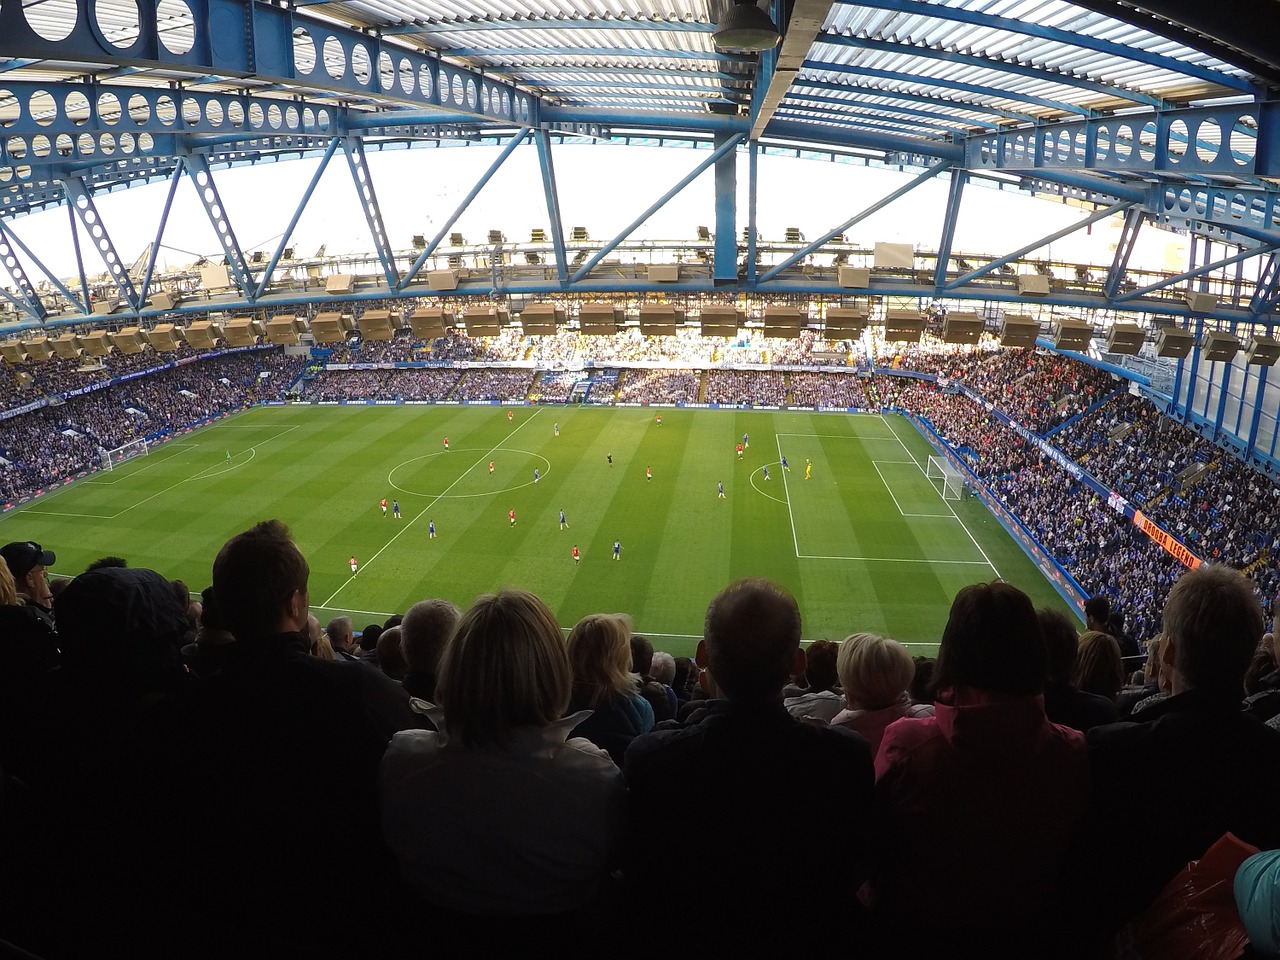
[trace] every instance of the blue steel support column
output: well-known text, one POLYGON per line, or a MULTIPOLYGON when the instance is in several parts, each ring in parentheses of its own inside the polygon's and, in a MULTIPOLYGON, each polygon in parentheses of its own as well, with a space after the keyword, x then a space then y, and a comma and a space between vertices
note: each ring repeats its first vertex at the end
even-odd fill
MULTIPOLYGON (((1222 376, 1219 388, 1219 399, 1213 423, 1213 436, 1216 441, 1221 437, 1223 430, 1226 404, 1231 376, 1235 364, 1232 360, 1222 361, 1223 369, 1222 376)), ((1233 320, 1230 325, 1231 334, 1235 335, 1237 328, 1237 323, 1233 320)), ((1247 367, 1245 380, 1247 383, 1247 367)))
MULTIPOLYGON (((716 162, 714 175, 715 201, 715 226, 713 280, 718 283, 733 283, 737 281, 736 200, 736 168, 737 154, 736 149, 726 153, 716 162)), ((727 141, 729 134, 717 131, 714 135, 714 144, 717 149, 727 141)))
POLYGON ((957 169, 952 172, 947 208, 939 244, 935 274, 935 289, 941 291, 946 280, 947 268, 964 189, 968 178, 968 173, 957 169))
POLYGON ((340 142, 339 138, 332 138, 317 168, 278 244, 260 280, 254 298, 260 297, 265 293, 275 269, 290 241, 293 232, 340 142))
POLYGON ((1126 272, 1129 260, 1135 246, 1137 237, 1144 218, 1141 208, 1133 207, 1126 212, 1121 237, 1117 245, 1116 252, 1104 283, 1104 296, 1108 299, 1114 299, 1126 272))
POLYGON ((120 258, 82 179, 70 175, 61 181, 73 209, 81 224, 88 233, 106 264, 107 270, 123 299, 127 301, 135 313, 141 308, 137 293, 126 267, 120 258))
POLYGON ((1280 254, 1273 252, 1263 266, 1256 284, 1254 293, 1249 306, 1250 313, 1256 317, 1268 310, 1280 289, 1280 254))
POLYGON ((749 285, 754 286, 757 281, 757 210, 758 188, 758 142, 752 139, 749 143, 749 176, 748 231, 746 248, 747 266, 746 276, 749 285))
POLYGON ((38 320, 43 320, 47 315, 38 293, 30 281, 21 263, 14 254, 13 247, 5 230, 4 223, 0 220, 0 259, 20 293, 20 298, 9 297, 15 304, 23 307, 38 320))
POLYGON ((76 259, 81 290, 82 300, 77 302, 74 298, 70 298, 74 302, 80 303, 82 313, 90 313, 91 293, 88 283, 74 210, 69 204, 67 209, 71 236, 76 259))
MULTIPOLYGON (((1257 443, 1269 370, 1268 365, 1260 365, 1258 371, 1251 422, 1244 456, 1246 460, 1257 452, 1257 443)), ((1275 439, 1280 430, 1273 429, 1273 437, 1269 455, 1274 455, 1275 439)), ((1276 418, 1273 422, 1280 428, 1280 418, 1276 418)))
MULTIPOLYGON (((1242 438, 1241 427, 1244 419, 1245 398, 1248 394, 1248 389, 1250 377, 1250 368, 1256 366, 1259 372, 1264 368, 1260 365, 1254 365, 1245 363, 1241 392, 1241 399, 1237 406, 1237 416, 1232 432, 1237 438, 1242 438)), ((1254 377, 1256 383, 1259 374, 1254 377)))
POLYGON ((183 157, 183 162, 193 180, 199 198, 222 246, 227 263, 237 284, 247 300, 252 303, 256 298, 256 284, 246 262, 204 156, 200 154, 190 154, 183 157))
POLYGON ((574 283, 588 275, 597 264, 659 209, 680 192, 709 167, 718 162, 722 156, 735 150, 744 135, 737 133, 726 138, 724 142, 717 146, 708 158, 696 165, 694 169, 664 194, 603 247, 575 272, 571 279, 574 283))
POLYGON ((558 193, 552 158, 550 140, 546 130, 540 129, 534 133, 539 159, 556 262, 557 275, 560 283, 564 286, 568 282, 567 259, 565 248, 563 227, 558 199, 558 193))
POLYGON ((398 289, 404 289, 417 275, 425 263, 444 240, 450 229, 513 151, 528 135, 529 131, 520 129, 508 142, 504 148, 468 194, 458 205, 454 212, 442 225, 437 234, 417 258, 399 284, 398 289))
POLYGON ((1187 422, 1191 408, 1191 399, 1194 394, 1195 375, 1198 365, 1200 347, 1199 343, 1203 330, 1203 317, 1195 317, 1192 325, 1194 338, 1190 364, 1185 356, 1178 359, 1174 385, 1172 393, 1172 404, 1180 420, 1187 422), (1187 396, 1184 403, 1182 393, 1184 374, 1188 382, 1187 396))
POLYGON ((838 226, 829 231, 817 240, 806 245, 778 264, 772 267, 761 276, 761 282, 767 282, 783 271, 801 260, 853 226, 897 200, 950 166, 950 161, 942 161, 917 176, 910 181, 874 203, 838 226))
POLYGON ((342 141, 362 209, 373 238, 376 253, 382 266, 389 290, 397 289, 399 278, 395 263, 394 253, 388 239, 369 168, 363 151, 363 142, 359 137, 349 136, 342 141))
POLYGON ((176 166, 170 180, 169 190, 157 228, 156 234, 148 257, 148 261, 139 294, 140 305, 145 304, 149 295, 151 281, 158 255, 160 243, 182 174, 182 166, 176 166))

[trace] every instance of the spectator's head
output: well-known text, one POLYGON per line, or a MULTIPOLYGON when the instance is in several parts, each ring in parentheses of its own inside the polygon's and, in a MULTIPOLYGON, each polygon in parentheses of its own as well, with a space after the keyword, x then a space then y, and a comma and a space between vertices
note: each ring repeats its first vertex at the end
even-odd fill
POLYGON ((573 678, 574 699, 593 709, 616 696, 629 696, 637 692, 639 677, 632 672, 631 621, 625 614, 594 614, 583 618, 572 629, 567 639, 567 651, 573 678))
POLYGON ((335 660, 335 655, 332 645, 318 618, 313 615, 308 615, 306 631, 310 642, 310 651, 312 655, 324 660, 335 660))
POLYGON ((823 639, 812 642, 805 650, 805 669, 804 673, 807 687, 810 692, 820 692, 833 689, 838 683, 837 661, 839 645, 831 641, 823 639))
POLYGON ((133 699, 158 686, 179 670, 178 652, 187 626, 186 612, 177 601, 169 581, 152 570, 109 567, 85 573, 71 581, 58 600, 58 626, 64 675, 79 690, 92 690, 113 698, 133 699))
POLYGON ((767 702, 778 699, 789 676, 804 672, 804 656, 800 648, 801 616, 795 600, 782 586, 762 578, 747 578, 732 583, 713 599, 706 613, 703 638, 698 645, 697 662, 709 672, 707 681, 726 698, 737 701, 767 702))
POLYGON ((332 649, 336 652, 350 652, 355 644, 352 619, 344 615, 332 619, 324 629, 332 649))
POLYGON ((631 671, 642 677, 650 676, 654 651, 651 643, 642 635, 632 635, 630 639, 631 663, 631 671))
POLYGON ((659 651, 654 653, 651 663, 651 675, 657 682, 670 686, 674 683, 676 675, 676 661, 672 655, 663 651, 659 651))
POLYGON ((362 653, 368 653, 373 652, 376 656, 377 642, 384 628, 379 624, 370 624, 365 627, 360 636, 359 647, 362 653))
POLYGON ((115 567, 119 567, 123 568, 129 566, 126 559, 116 556, 104 556, 93 561, 86 567, 84 572, 91 572, 100 569, 115 567))
POLYGON ((908 689, 909 696, 913 702, 922 703, 932 702, 934 695, 934 681, 936 674, 937 662, 935 658, 916 656, 913 660, 915 671, 908 689))
POLYGON ((675 679, 672 685, 681 699, 685 699, 693 693, 696 688, 700 670, 693 658, 681 657, 675 660, 675 679))
POLYGON ((965 687, 1010 696, 1027 696, 1039 693, 1043 688, 1047 659, 1043 634, 1032 603, 1026 594, 1006 581, 995 581, 963 587, 953 601, 949 619, 942 636, 934 685, 940 696, 965 687))
POLYGON ((444 599, 433 598, 417 602, 405 612, 401 626, 401 653, 407 665, 407 671, 421 678, 430 678, 430 686, 434 688, 442 654, 461 617, 461 612, 456 605, 444 599))
POLYGON ((1096 595, 1086 600, 1084 607, 1087 629, 1105 632, 1108 628, 1109 620, 1111 616, 1111 601, 1106 595, 1096 595))
POLYGON ((232 634, 241 641, 283 633, 303 631, 307 623, 309 599, 308 590, 309 566, 284 525, 279 520, 267 520, 229 540, 218 553, 213 566, 213 584, 220 612, 232 634))
POLYGON ((1147 683, 1159 683, 1161 674, 1160 663, 1160 651, 1162 644, 1162 635, 1157 635, 1148 642, 1147 658, 1143 670, 1144 678, 1147 683))
POLYGON ((397 625, 383 630, 378 639, 376 648, 379 669, 388 677, 398 682, 403 680, 407 672, 407 666, 401 652, 402 630, 401 626, 397 625))
POLYGON ((1054 684, 1071 684, 1075 675, 1077 666, 1079 640, 1075 625, 1069 616, 1060 610, 1044 607, 1036 611, 1044 635, 1048 660, 1047 680, 1054 684))
POLYGON ((6 562, 13 577, 17 596, 46 607, 50 607, 51 597, 46 569, 56 562, 55 554, 33 541, 10 542, 0 549, 0 555, 6 562))
POLYGON ((461 619, 442 656, 436 698, 445 713, 448 733, 468 747, 505 747, 516 727, 545 726, 563 716, 569 704, 572 676, 564 641, 553 614, 539 598, 523 590, 508 590, 478 597, 461 619))
POLYGON ((15 581, 6 561, 0 556, 0 606, 6 606, 17 605, 18 601, 15 581))
POLYGON ((1080 637, 1074 681, 1077 688, 1081 691, 1106 697, 1114 702, 1124 684, 1124 670, 1118 641, 1110 635, 1096 631, 1088 631, 1080 637))
POLYGON ((839 645, 836 666, 848 706, 852 709, 878 710, 892 705, 903 699, 915 673, 915 664, 905 646, 895 640, 870 633, 860 632, 849 636, 839 645))
POLYGON ((1170 691, 1175 694, 1191 689, 1199 689, 1224 696, 1241 697, 1244 676, 1263 631, 1263 611, 1250 582, 1237 571, 1220 564, 1208 564, 1184 573, 1170 590, 1163 613, 1163 641, 1160 651, 1162 671, 1169 676, 1170 691))

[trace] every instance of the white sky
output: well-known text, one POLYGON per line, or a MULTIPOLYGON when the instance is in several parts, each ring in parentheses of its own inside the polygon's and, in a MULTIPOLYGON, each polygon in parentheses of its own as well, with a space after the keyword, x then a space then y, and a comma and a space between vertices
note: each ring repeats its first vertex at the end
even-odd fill
MULTIPOLYGON (((594 240, 609 240, 708 155, 684 148, 573 144, 552 148, 564 227, 586 226, 594 240)), ((765 156, 759 159, 758 224, 763 238, 780 240, 791 225, 814 240, 911 179, 913 175, 827 161, 765 156)), ((455 147, 366 154, 390 241, 396 249, 408 249, 414 233, 433 237, 498 153, 498 147, 455 147)), ((215 171, 214 177, 242 249, 272 252, 318 164, 316 159, 215 171)), ((1080 208, 969 184, 964 195, 952 253, 1002 255, 1085 217, 1080 208)), ((453 228, 474 243, 484 242, 490 229, 501 229, 512 242, 528 240, 530 229, 549 225, 535 148, 527 143, 516 149, 453 228)), ((329 254, 371 253, 373 244, 344 155, 336 153, 290 240, 299 257, 310 256, 324 243, 329 254)), ((949 184, 936 177, 845 233, 848 240, 869 246, 878 241, 912 243, 922 250, 937 249, 949 184)), ((169 185, 160 183, 94 198, 122 261, 131 264, 154 238, 169 185)), ((200 255, 221 259, 221 249, 189 178, 183 178, 162 240, 161 269, 185 267, 200 255)), ((632 239, 670 240, 693 239, 700 224, 714 229, 712 172, 708 170, 632 234, 632 239)), ((65 208, 13 220, 14 231, 58 277, 71 277, 76 269, 65 208)), ((1063 238, 1035 255, 1107 267, 1121 231, 1118 216, 1063 238)), ((1130 266, 1178 270, 1187 268, 1187 238, 1144 225, 1130 266)), ((738 236, 742 234, 747 212, 746 157, 739 154, 738 236)), ((94 247, 82 237, 89 276, 102 272, 94 247)))

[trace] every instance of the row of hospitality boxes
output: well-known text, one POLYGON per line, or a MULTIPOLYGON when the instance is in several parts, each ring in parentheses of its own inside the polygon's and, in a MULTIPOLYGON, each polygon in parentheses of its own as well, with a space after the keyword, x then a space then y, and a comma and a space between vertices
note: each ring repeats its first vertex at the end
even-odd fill
MULTIPOLYGON (((182 341, 197 349, 211 349, 221 340, 232 346, 253 345, 261 337, 273 344, 295 344, 308 329, 317 342, 332 343, 347 339, 357 327, 350 315, 327 311, 310 322, 294 315, 278 315, 265 322, 246 316, 224 322, 200 321, 185 327, 162 323, 148 330, 134 325, 115 331, 98 330, 79 334, 67 333, 55 339, 42 338, 0 342, 0 356, 14 363, 28 359, 41 360, 54 356, 107 355, 113 346, 122 353, 138 353, 148 344, 158 351, 174 351, 182 341)), ((583 304, 578 312, 581 331, 588 335, 612 335, 625 326, 625 309, 611 304, 583 304)), ((856 339, 870 322, 866 309, 830 306, 826 312, 824 337, 829 340, 856 339)), ((795 339, 808 325, 808 315, 797 307, 769 305, 762 319, 766 336, 795 339)), ((519 316, 525 335, 550 335, 566 322, 565 308, 556 304, 528 304, 519 316)), ((686 319, 683 311, 668 304, 643 304, 640 309, 640 330, 647 335, 673 335, 686 319)), ((701 307, 701 333, 705 336, 737 337, 744 316, 732 305, 708 305, 701 307)), ((917 310, 889 309, 882 320, 886 341, 918 341, 927 321, 917 310)), ((483 307, 464 310, 460 318, 470 336, 495 336, 512 320, 506 308, 483 307)), ((416 338, 430 341, 458 324, 453 313, 442 308, 415 310, 407 322, 416 338)), ((950 343, 977 343, 985 323, 977 313, 956 311, 944 318, 940 337, 950 343)), ((1027 315, 1005 314, 1001 327, 1001 342, 1007 346, 1032 346, 1040 332, 1040 321, 1027 315)), ((366 340, 392 340, 403 323, 389 310, 370 310, 359 319, 360 334, 366 340)), ((1084 321, 1060 320, 1053 325, 1052 336, 1059 349, 1085 349, 1095 330, 1084 321)), ((1145 332, 1136 325, 1116 324, 1108 340, 1113 352, 1138 352, 1145 332)))

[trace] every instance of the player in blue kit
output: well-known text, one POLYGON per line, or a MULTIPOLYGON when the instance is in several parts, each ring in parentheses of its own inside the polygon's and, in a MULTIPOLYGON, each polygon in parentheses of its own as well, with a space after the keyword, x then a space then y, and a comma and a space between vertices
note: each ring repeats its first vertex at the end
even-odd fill
POLYGON ((540 480, 540 473, 538 468, 535 468, 534 473, 534 483, 537 484, 540 480))
POLYGON ((745 448, 749 448, 749 435, 744 432, 742 440, 743 445, 745 448))
POLYGON ((562 508, 559 512, 559 523, 561 531, 568 528, 565 514, 562 508))
POLYGON ((786 456, 782 456, 780 461, 781 467, 785 470, 790 471, 790 470, 786 456))
POLYGON ((723 484, 722 482, 718 482, 718 499, 725 499, 725 494, 723 484))
POLYGON ((433 519, 428 524, 429 538, 432 539, 437 538, 436 529, 433 519))
POLYGON ((769 472, 767 466, 762 466, 763 476, 766 481, 770 480, 769 472))
POLYGON ((401 519, 401 514, 400 507, 397 500, 392 500, 392 512, 395 519, 401 519))
POLYGON ((620 541, 615 540, 613 547, 613 560, 620 560, 620 556, 621 546, 620 541))

